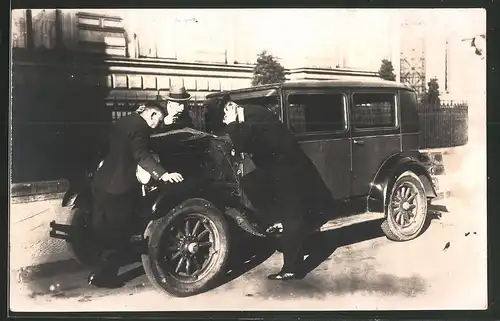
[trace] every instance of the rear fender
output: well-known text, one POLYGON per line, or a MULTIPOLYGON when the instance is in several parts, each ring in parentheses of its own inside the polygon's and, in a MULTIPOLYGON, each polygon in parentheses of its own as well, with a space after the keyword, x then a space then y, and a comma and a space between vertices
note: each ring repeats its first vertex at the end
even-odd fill
POLYGON ((243 225, 246 229, 239 223, 244 216, 238 211, 230 209, 241 208, 241 199, 230 192, 235 188, 231 186, 209 186, 202 189, 194 188, 185 191, 179 194, 166 193, 159 196, 152 206, 151 211, 150 221, 144 235, 145 238, 150 235, 152 227, 154 221, 172 214, 183 207, 194 205, 208 207, 212 207, 220 211, 227 219, 229 218, 235 222, 237 226, 255 235, 262 234, 256 228, 252 226, 253 221, 243 225))
POLYGON ((402 173, 409 171, 416 175, 421 181, 425 190, 427 198, 433 198, 437 196, 437 194, 432 183, 431 177, 423 163, 419 161, 415 154, 405 153, 400 153, 392 156, 383 163, 372 182, 367 203, 367 209, 371 212, 381 212, 385 213, 387 208, 389 193, 391 191, 396 180, 402 173))
POLYGON ((216 203, 213 196, 219 194, 213 191, 217 188, 210 185, 194 185, 181 189, 170 189, 162 193, 158 196, 149 210, 150 212, 150 218, 153 220, 163 217, 172 211, 177 206, 183 203, 187 200, 194 199, 208 199, 216 203))
POLYGON ((201 198, 190 198, 178 204, 173 207, 170 207, 170 210, 165 214, 161 216, 156 216, 156 218, 150 221, 147 226, 144 232, 144 240, 150 237, 153 231, 154 223, 156 220, 162 217, 167 217, 174 214, 177 211, 185 207, 190 206, 199 206, 207 208, 212 208, 216 209, 216 206, 209 201, 205 199, 201 198))
POLYGON ((76 190, 71 188, 67 191, 63 197, 62 203, 62 207, 87 207, 91 205, 92 201, 92 195, 91 191, 89 187, 80 190, 76 190))

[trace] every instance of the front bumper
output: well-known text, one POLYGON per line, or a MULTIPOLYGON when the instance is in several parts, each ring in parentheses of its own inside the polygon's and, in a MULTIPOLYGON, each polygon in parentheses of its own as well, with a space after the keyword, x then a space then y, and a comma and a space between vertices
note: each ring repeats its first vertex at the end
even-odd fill
POLYGON ((440 200, 446 198, 448 198, 451 194, 451 187, 448 181, 448 177, 445 175, 431 175, 431 181, 436 192, 437 196, 432 200, 440 200))

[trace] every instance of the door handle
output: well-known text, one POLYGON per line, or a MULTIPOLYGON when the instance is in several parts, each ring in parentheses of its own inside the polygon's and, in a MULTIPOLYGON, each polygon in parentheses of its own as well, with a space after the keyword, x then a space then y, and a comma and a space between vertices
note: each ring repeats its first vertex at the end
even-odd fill
POLYGON ((364 145, 365 142, 362 140, 356 140, 356 139, 352 142, 356 145, 364 145))

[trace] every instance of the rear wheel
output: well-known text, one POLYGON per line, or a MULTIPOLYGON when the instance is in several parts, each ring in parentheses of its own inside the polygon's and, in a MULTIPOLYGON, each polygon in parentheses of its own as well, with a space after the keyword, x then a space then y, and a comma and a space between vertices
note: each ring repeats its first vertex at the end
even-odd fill
POLYGON ((399 176, 395 182, 388 200, 388 205, 386 211, 386 218, 381 227, 388 239, 395 241, 408 241, 414 239, 421 233, 425 223, 427 214, 427 199, 424 187, 420 179, 414 173, 407 171, 399 176))
POLYGON ((149 229, 151 231, 148 237, 148 252, 142 255, 142 260, 145 271, 151 282, 159 289, 177 297, 186 297, 204 292, 216 285, 219 279, 224 273, 229 254, 229 230, 227 222, 221 213, 213 206, 198 203, 181 207, 171 215, 164 217, 153 222, 149 229))

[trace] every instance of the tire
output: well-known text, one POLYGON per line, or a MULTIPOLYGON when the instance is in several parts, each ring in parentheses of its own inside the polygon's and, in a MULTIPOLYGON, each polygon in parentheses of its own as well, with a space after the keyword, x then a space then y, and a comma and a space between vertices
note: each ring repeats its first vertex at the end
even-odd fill
POLYGON ((388 204, 386 208, 386 218, 381 227, 387 238, 393 241, 408 241, 414 239, 420 235, 423 229, 427 216, 427 198, 424 187, 420 179, 414 173, 407 171, 402 174, 396 179, 388 199, 388 204))
POLYGON ((184 206, 178 206, 174 212, 151 223, 146 232, 148 241, 148 248, 146 253, 141 256, 144 269, 149 280, 157 289, 177 297, 186 297, 205 292, 213 288, 224 274, 229 255, 230 241, 229 224, 219 210, 205 201, 188 200, 184 206), (190 234, 188 238, 181 239, 185 234, 190 234), (190 221, 189 227, 185 221, 190 221), (188 260, 190 268, 186 267, 188 260), (185 232, 187 227, 189 233, 185 232), (194 267, 195 271, 190 270, 194 267))
POLYGON ((88 210, 80 208, 72 208, 67 218, 65 224, 70 225, 76 229, 77 233, 73 234, 70 240, 65 241, 67 250, 75 261, 85 266, 92 266, 98 259, 98 251, 92 241, 90 236, 91 234, 90 228, 91 214, 88 210))

